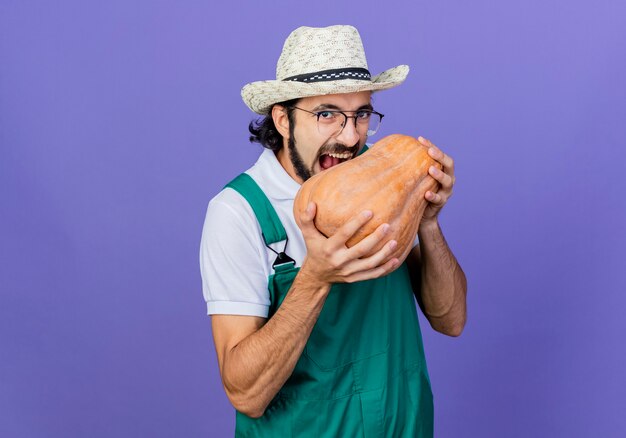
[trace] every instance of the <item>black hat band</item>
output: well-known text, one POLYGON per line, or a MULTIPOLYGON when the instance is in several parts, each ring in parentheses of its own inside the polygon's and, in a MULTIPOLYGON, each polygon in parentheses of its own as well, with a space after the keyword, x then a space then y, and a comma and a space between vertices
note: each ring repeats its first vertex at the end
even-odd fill
POLYGON ((310 83, 315 82, 332 81, 346 79, 354 79, 358 80, 371 81, 371 74, 366 68, 345 68, 343 69, 332 69, 311 73, 293 76, 283 79, 283 81, 292 81, 310 83))

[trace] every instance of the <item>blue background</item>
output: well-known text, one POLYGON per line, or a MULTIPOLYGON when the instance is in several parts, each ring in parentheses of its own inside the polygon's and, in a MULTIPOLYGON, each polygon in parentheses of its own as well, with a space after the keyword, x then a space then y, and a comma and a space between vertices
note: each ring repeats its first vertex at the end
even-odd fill
POLYGON ((410 64, 412 71, 403 86, 375 95, 375 105, 386 117, 378 137, 395 132, 428 138, 456 159, 456 191, 440 217, 445 236, 469 278, 469 321, 459 339, 445 338, 422 323, 436 406, 436 437, 617 437, 626 434, 626 354, 623 341, 626 282, 626 198, 624 191, 626 120, 626 3, 617 1, 562 1, 319 2, 311 3, 277 2, 73 1, 43 2, 3 0, 0 11, 0 435, 26 437, 171 437, 230 436, 234 429, 234 412, 222 390, 199 276, 198 247, 207 202, 228 180, 254 163, 262 149, 247 142, 247 125, 253 116, 238 95, 245 82, 275 78, 275 65, 285 38, 295 27, 353 24, 361 33, 373 74, 399 64, 410 64))

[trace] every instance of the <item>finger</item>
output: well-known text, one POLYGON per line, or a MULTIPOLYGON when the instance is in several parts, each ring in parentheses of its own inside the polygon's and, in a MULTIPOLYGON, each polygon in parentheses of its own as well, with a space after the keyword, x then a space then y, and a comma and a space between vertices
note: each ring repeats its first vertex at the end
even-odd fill
POLYGON ((380 266, 389 260, 389 258, 397 248, 397 240, 391 240, 375 253, 367 257, 354 259, 345 267, 347 274, 352 274, 361 271, 371 270, 380 266))
POLYGON ((374 248, 378 246, 383 239, 389 234, 390 228, 389 224, 385 223, 379 226, 376 230, 364 238, 358 243, 350 248, 346 253, 346 257, 348 260, 352 259, 356 259, 371 253, 374 248))
POLYGON ((310 202, 304 212, 299 215, 299 225, 302 232, 303 236, 307 236, 320 234, 316 227, 315 228, 314 220, 316 212, 316 205, 314 202, 310 202))
POLYGON ((425 198, 430 202, 437 205, 442 205, 446 203, 447 198, 438 193, 434 193, 431 191, 427 191, 425 195, 425 198))
POLYGON ((429 170, 429 174, 434 178, 441 184, 444 189, 451 189, 454 183, 453 177, 449 175, 445 172, 441 170, 434 166, 430 166, 429 170))
MULTIPOLYGON (((381 241, 389 234, 390 228, 389 224, 384 223, 380 225, 372 232, 355 245, 349 248, 345 249, 345 243, 340 243, 343 247, 342 250, 337 252, 337 260, 340 265, 348 265, 364 256, 371 256, 376 247, 380 246, 381 241)), ((357 268, 353 267, 343 272, 351 273, 356 272, 357 268)), ((358 268, 358 270, 369 269, 375 267, 375 265, 364 267, 358 268)), ((394 248, 397 244, 397 241, 391 241, 386 244, 391 244, 394 248)), ((386 245, 378 251, 380 252, 388 245, 386 245)), ((379 262, 382 262, 382 258, 379 262)))
POLYGON ((335 244, 343 246, 360 228, 372 218, 373 214, 372 210, 365 210, 351 219, 346 223, 330 238, 335 244))
POLYGON ((429 150, 429 155, 443 165, 444 169, 446 169, 449 173, 454 174, 454 160, 448 155, 444 153, 436 147, 431 147, 429 150))
POLYGON ((359 272, 349 276, 346 280, 349 282, 355 282, 367 280, 381 277, 388 274, 398 267, 400 263, 397 258, 393 258, 387 262, 383 265, 372 269, 359 272))
POLYGON ((441 163, 449 172, 449 173, 454 174, 454 160, 431 142, 431 141, 420 136, 418 139, 423 145, 429 148, 428 152, 431 157, 441 163))

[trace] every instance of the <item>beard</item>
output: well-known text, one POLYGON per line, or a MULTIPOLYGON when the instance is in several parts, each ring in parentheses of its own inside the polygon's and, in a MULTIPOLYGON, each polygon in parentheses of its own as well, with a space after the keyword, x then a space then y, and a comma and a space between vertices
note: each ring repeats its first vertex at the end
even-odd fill
POLYGON ((288 138, 288 151, 290 160, 297 175, 304 181, 308 180, 312 175, 312 169, 307 168, 301 156, 296 147, 295 140, 293 134, 288 138))
MULTIPOLYGON (((288 141, 288 151, 290 160, 297 175, 301 178, 303 182, 307 181, 313 174, 313 168, 314 162, 310 168, 306 166, 302 157, 296 147, 296 142, 292 131, 288 141)), ((315 159, 317 162, 322 154, 332 152, 338 153, 349 152, 353 154, 353 158, 356 153, 360 148, 358 143, 352 147, 346 147, 345 145, 332 141, 330 138, 320 149, 315 159)))

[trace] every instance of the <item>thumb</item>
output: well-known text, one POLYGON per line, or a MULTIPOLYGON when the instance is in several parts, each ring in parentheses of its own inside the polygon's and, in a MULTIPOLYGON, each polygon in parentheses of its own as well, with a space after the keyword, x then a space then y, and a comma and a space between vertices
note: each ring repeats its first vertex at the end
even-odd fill
POLYGON ((309 202, 306 209, 302 212, 300 212, 299 225, 304 235, 305 234, 315 229, 314 220, 316 213, 316 204, 313 202, 309 202))

